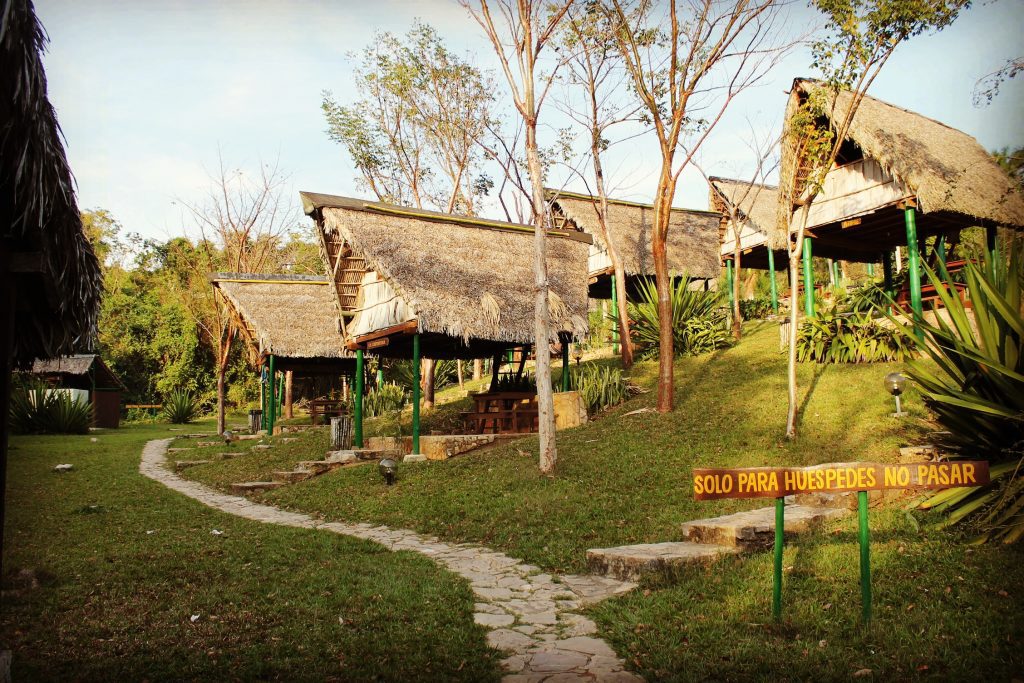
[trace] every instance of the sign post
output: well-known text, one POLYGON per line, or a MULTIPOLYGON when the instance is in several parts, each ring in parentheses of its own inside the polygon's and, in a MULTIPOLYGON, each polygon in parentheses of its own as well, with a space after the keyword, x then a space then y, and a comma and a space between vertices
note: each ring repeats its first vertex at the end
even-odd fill
POLYGON ((783 549, 785 521, 785 496, 800 493, 833 492, 857 492, 858 502, 862 620, 867 624, 871 619, 871 581, 868 512, 868 491, 890 489, 939 489, 982 486, 990 482, 987 461, 944 461, 912 464, 848 463, 833 463, 807 467, 699 468, 692 470, 695 500, 708 500, 731 498, 775 498, 775 532, 772 609, 774 618, 781 619, 783 549))

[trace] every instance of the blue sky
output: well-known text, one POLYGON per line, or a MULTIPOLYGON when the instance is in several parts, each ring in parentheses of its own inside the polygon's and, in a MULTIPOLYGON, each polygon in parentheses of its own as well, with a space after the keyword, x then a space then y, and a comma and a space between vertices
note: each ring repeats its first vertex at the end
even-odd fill
MULTIPOLYGON (((299 189, 357 196, 356 173, 341 148, 327 139, 320 104, 322 89, 332 90, 339 101, 352 101, 350 53, 363 48, 377 30, 405 33, 417 17, 436 27, 456 51, 472 54, 485 69, 496 66, 478 27, 457 3, 445 0, 352 2, 186 1, 37 0, 37 12, 52 40, 45 62, 51 98, 66 136, 69 158, 78 182, 80 207, 108 209, 129 230, 158 239, 182 233, 189 224, 175 200, 199 201, 205 194, 220 151, 229 166, 246 169, 274 159, 290 175, 295 197, 299 189)), ((991 106, 975 108, 970 98, 977 79, 1023 53, 1020 28, 1024 27, 1024 0, 998 0, 977 4, 942 34, 917 37, 900 48, 873 86, 871 94, 968 132, 988 148, 1024 144, 1024 79, 1007 83, 991 106)), ((749 121, 762 129, 779 124, 786 89, 794 76, 811 75, 806 52, 797 52, 780 64, 759 88, 744 93, 703 149, 700 161, 709 173, 741 176, 749 173, 747 146, 749 121)), ((615 147, 608 163, 611 187, 625 199, 650 200, 656 181, 658 154, 648 138, 615 147)), ((705 208, 707 191, 696 171, 685 173, 675 199, 678 206, 705 208)), ((551 127, 567 125, 552 107, 545 119, 551 127)))

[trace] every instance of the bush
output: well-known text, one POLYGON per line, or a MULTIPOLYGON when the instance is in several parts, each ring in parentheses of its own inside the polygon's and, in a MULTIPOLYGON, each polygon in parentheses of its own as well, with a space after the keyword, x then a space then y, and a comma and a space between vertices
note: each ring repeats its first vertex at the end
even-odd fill
POLYGON ((185 424, 190 422, 198 415, 198 402, 190 391, 180 390, 176 390, 167 395, 164 399, 162 411, 167 420, 173 424, 185 424))
POLYGON ((884 326, 873 320, 868 313, 837 314, 833 311, 821 311, 816 318, 806 319, 800 326, 797 342, 797 358, 800 362, 837 363, 863 363, 903 361, 911 355, 915 344, 901 325, 884 326))
MULTIPOLYGON (((672 286, 671 299, 672 303, 674 352, 676 356, 697 355, 728 346, 732 341, 726 325, 727 313, 719 308, 719 293, 687 289, 687 277, 682 277, 672 286)), ((639 301, 629 304, 630 317, 634 321, 630 330, 638 358, 649 358, 657 356, 659 344, 659 322, 656 287, 653 280, 639 280, 639 301)))
POLYGON ((741 317, 745 320, 763 319, 774 313, 771 298, 758 298, 741 300, 739 303, 740 313, 741 317))
POLYGON ((365 393, 363 403, 363 415, 368 418, 384 415, 390 412, 400 411, 407 402, 408 395, 404 388, 396 384, 390 383, 384 383, 379 388, 370 390, 365 393))
POLYGON ((912 324, 924 337, 923 351, 932 362, 912 362, 907 371, 920 388, 925 402, 944 431, 934 435, 935 442, 958 457, 990 460, 991 484, 983 487, 950 489, 929 496, 921 507, 949 513, 942 524, 953 524, 966 520, 980 533, 979 540, 1012 543, 1024 537, 1024 394, 1024 316, 1021 311, 1024 268, 1016 243, 1008 258, 997 252, 995 263, 984 257, 981 265, 969 261, 963 272, 974 316, 970 316, 947 272, 937 274, 925 264, 924 269, 949 315, 949 324, 940 318, 936 326, 918 320, 912 324))
POLYGON ((27 434, 86 434, 93 419, 92 407, 89 403, 73 399, 69 393, 61 391, 54 391, 44 382, 32 381, 20 389, 16 388, 11 395, 9 423, 13 432, 27 434))
POLYGON ((508 392, 537 392, 536 378, 530 373, 525 371, 521 376, 507 373, 499 375, 496 382, 492 382, 490 386, 489 391, 493 392, 497 391, 508 392))
MULTIPOLYGON (((396 384, 411 392, 413 385, 413 369, 411 360, 394 360, 385 370, 385 375, 390 383, 396 384)), ((442 359, 435 361, 434 384, 435 392, 457 381, 457 366, 455 360, 442 359)))
POLYGON ((626 381, 622 374, 621 369, 588 363, 574 368, 570 368, 570 384, 580 395, 587 409, 588 414, 592 415, 607 408, 617 405, 626 399, 630 392, 626 381))

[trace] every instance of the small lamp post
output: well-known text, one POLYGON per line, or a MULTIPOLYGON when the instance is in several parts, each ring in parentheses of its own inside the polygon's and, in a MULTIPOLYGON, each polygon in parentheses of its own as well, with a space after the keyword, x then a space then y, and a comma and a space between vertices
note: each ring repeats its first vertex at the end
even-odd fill
POLYGON ((380 461, 378 466, 379 470, 387 485, 389 486, 393 484, 396 478, 398 469, 396 461, 390 458, 385 458, 380 461))
POLYGON ((902 410, 900 397, 905 387, 906 379, 903 375, 897 372, 893 372, 886 375, 884 382, 886 388, 889 393, 894 396, 896 408, 896 412, 892 413, 892 417, 901 417, 908 414, 902 410))

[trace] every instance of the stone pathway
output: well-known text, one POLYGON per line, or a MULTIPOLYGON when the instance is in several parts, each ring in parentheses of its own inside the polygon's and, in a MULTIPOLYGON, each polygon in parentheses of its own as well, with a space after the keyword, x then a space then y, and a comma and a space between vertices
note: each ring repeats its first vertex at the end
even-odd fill
POLYGON ((141 456, 140 473, 174 490, 221 511, 260 522, 328 531, 376 542, 392 550, 405 550, 420 553, 468 580, 476 598, 474 620, 489 629, 488 644, 510 654, 501 662, 508 674, 502 679, 506 683, 558 683, 574 681, 642 682, 642 678, 624 670, 624 666, 606 642, 594 636, 596 624, 577 612, 581 607, 633 589, 635 584, 599 576, 553 575, 501 553, 468 544, 450 544, 409 531, 362 523, 323 522, 305 514, 291 512, 223 493, 180 477, 167 467, 166 453, 171 438, 147 442, 141 456))

